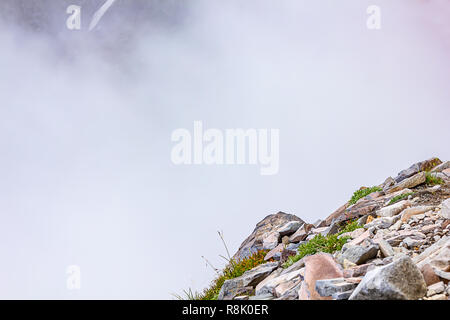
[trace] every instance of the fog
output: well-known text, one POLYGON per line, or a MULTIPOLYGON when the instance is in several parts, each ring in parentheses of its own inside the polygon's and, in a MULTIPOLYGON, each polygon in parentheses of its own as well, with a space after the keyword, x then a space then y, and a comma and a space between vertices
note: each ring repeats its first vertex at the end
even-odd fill
POLYGON ((296 214, 308 223, 327 216, 349 199, 356 188, 378 184, 415 162, 436 156, 449 161, 450 77, 450 7, 448 1, 376 1, 381 10, 381 30, 369 30, 366 26, 368 1, 205 1, 116 1, 92 32, 87 32, 91 16, 105 1, 4 1, 0 6, 0 230, 0 299, 167 299, 189 287, 201 291, 215 275, 201 258, 203 254, 216 268, 225 265, 219 254, 226 254, 216 230, 222 230, 232 254, 263 217, 279 211, 296 214), (256 165, 176 165, 171 162, 172 132, 180 127, 193 131, 194 121, 202 121, 205 127, 223 130, 236 128, 280 129, 279 173, 262 177, 256 165), (66 29, 66 7, 71 4, 82 6, 82 30, 66 29), (72 264, 81 268, 81 289, 68 291, 66 268, 72 264))

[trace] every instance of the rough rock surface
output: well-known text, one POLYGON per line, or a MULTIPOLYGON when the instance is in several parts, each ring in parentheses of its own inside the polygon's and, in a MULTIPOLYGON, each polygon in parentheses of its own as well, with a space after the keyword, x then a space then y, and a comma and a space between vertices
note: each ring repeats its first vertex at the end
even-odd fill
POLYGON ((411 177, 407 178, 396 184, 387 190, 386 193, 391 193, 407 188, 412 188, 425 182, 426 180, 426 173, 424 172, 419 172, 411 177))
POLYGON ((238 295, 242 294, 242 289, 244 288, 253 287, 255 286, 269 275, 270 275, 273 270, 277 268, 279 264, 276 262, 272 263, 268 263, 260 265, 250 270, 245 272, 242 276, 232 279, 225 281, 219 293, 218 300, 224 300, 231 299, 238 295))
POLYGON ((342 259, 346 259, 351 262, 357 265, 365 263, 368 260, 376 257, 379 249, 378 245, 371 245, 367 247, 357 245, 351 247, 345 251, 342 255, 342 259))
POLYGON ((257 251, 262 249, 263 244, 263 240, 268 232, 273 231, 283 226, 288 222, 293 221, 297 221, 304 224, 304 221, 298 217, 294 215, 281 212, 277 212, 279 213, 269 215, 259 222, 252 233, 241 245, 239 249, 233 257, 235 260, 239 260, 248 256, 257 251))
POLYGON ((281 212, 268 216, 258 223, 254 231, 242 244, 234 257, 236 261, 262 249, 272 250, 265 256, 267 260, 281 260, 276 262, 268 262, 246 272, 240 277, 225 281, 220 292, 219 299, 260 300, 311 300, 404 299, 449 300, 450 294, 450 176, 445 174, 450 169, 449 161, 442 163, 436 157, 415 164, 399 173, 396 179, 389 177, 378 186, 383 189, 360 199, 354 205, 344 204, 324 220, 319 220, 313 224, 307 223, 295 216, 281 212), (337 233, 337 239, 348 239, 341 249, 330 254, 321 252, 305 256, 289 266, 281 265, 302 246, 318 235, 329 236, 337 233), (430 170, 443 180, 441 185, 427 185, 425 170, 430 170), (359 228, 343 234, 340 232, 348 221, 358 221, 359 228))
POLYGON ((394 179, 397 183, 403 181, 403 180, 412 176, 422 171, 429 171, 435 167, 443 163, 440 159, 434 157, 430 159, 416 163, 412 165, 408 168, 399 172, 398 176, 394 179))
POLYGON ((319 253, 305 258, 305 273, 304 280, 299 291, 299 300, 319 300, 330 299, 326 297, 323 297, 316 291, 315 286, 317 280, 329 279, 343 277, 343 272, 340 266, 338 265, 330 254, 323 253, 319 253))
POLYGON ((368 272, 349 298, 349 300, 409 300, 422 298, 427 293, 427 287, 421 272, 408 256, 404 256, 399 258, 395 261, 383 267, 380 267, 368 272))

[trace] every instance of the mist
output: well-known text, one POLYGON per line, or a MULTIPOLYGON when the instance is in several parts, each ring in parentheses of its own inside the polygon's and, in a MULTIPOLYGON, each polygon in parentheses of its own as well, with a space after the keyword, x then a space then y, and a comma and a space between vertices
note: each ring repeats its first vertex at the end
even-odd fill
POLYGON ((0 299, 167 299, 187 288, 202 290, 214 277, 214 272, 204 264, 203 255, 216 267, 223 267, 225 250, 216 231, 222 230, 232 255, 264 216, 280 211, 295 214, 309 223, 325 217, 347 201, 356 188, 378 184, 415 162, 436 156, 449 161, 450 41, 449 5, 447 1, 377 1, 382 13, 380 31, 366 28, 368 1, 235 1, 116 1, 91 33, 87 29, 93 13, 104 1, 35 1, 26 8, 27 1, 1 1, 0 32, 0 250, 3 259, 0 265, 0 299), (193 131, 194 121, 202 121, 206 128, 280 129, 279 173, 261 177, 258 165, 176 165, 171 162, 172 132, 182 127, 193 131), (82 6, 81 30, 66 29, 66 8, 70 3, 82 6), (77 264, 81 270, 81 290, 66 289, 66 267, 77 264))

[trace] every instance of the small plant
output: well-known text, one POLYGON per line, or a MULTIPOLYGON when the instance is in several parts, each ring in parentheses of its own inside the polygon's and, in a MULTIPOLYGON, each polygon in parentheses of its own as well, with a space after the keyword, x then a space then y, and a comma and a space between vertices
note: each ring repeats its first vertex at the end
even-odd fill
POLYGON ((425 183, 428 185, 433 185, 444 184, 444 181, 440 178, 435 176, 428 172, 426 172, 426 179, 425 183))
POLYGON ((326 236, 319 234, 312 239, 306 243, 299 246, 297 251, 298 253, 297 255, 289 257, 287 261, 283 264, 283 268, 286 268, 308 255, 312 255, 321 252, 332 253, 336 251, 341 250, 343 245, 347 242, 350 237, 342 237, 338 239, 339 234, 335 234, 326 236))
POLYGON ((267 261, 264 258, 270 250, 260 250, 243 259, 236 261, 231 257, 227 246, 224 239, 223 232, 218 232, 218 233, 226 250, 228 258, 221 255, 218 255, 225 259, 228 263, 226 267, 221 271, 214 267, 206 258, 202 256, 206 263, 208 265, 217 273, 217 277, 213 280, 208 288, 204 289, 201 293, 195 292, 190 289, 186 290, 185 289, 181 295, 175 294, 171 294, 176 298, 180 300, 217 300, 221 288, 226 280, 232 279, 240 276, 246 272, 261 264, 268 262, 273 262, 273 258, 267 261))
POLYGON ((220 290, 222 286, 225 281, 231 279, 241 276, 245 271, 250 270, 259 265, 268 262, 264 260, 264 258, 268 252, 268 250, 261 250, 237 262, 232 259, 231 258, 230 262, 220 274, 214 279, 209 288, 205 289, 202 294, 199 295, 197 300, 217 300, 220 290))
POLYGON ((176 299, 181 300, 200 300, 201 298, 201 294, 195 291, 194 291, 190 288, 187 290, 183 290, 183 293, 180 295, 176 294, 172 294, 176 299))
POLYGON ((408 192, 410 193, 401 194, 396 196, 391 199, 388 205, 389 205, 399 202, 401 200, 408 198, 409 196, 415 194, 412 192, 408 192))
POLYGON ((357 220, 352 220, 354 221, 348 221, 347 223, 342 230, 337 233, 338 236, 344 233, 351 232, 357 229, 362 228, 364 227, 360 225, 357 220))
POLYGON ((382 191, 382 189, 381 188, 377 186, 374 186, 370 188, 365 188, 355 191, 351 198, 349 202, 351 205, 355 204, 358 200, 374 192, 378 191, 382 191))

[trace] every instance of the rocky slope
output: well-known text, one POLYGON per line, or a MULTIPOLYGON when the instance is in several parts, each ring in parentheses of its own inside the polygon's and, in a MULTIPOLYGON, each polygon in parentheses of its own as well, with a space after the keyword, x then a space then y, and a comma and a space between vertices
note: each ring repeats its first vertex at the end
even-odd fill
POLYGON ((389 177, 372 192, 363 187, 359 192, 369 194, 352 203, 348 202, 322 221, 310 225, 294 215, 280 212, 266 217, 256 225, 254 232, 244 241, 234 256, 236 260, 242 259, 259 250, 270 250, 265 258, 268 262, 247 271, 240 277, 225 281, 220 291, 219 299, 256 300, 274 299, 283 300, 338 300, 403 299, 448 300, 450 295, 450 161, 442 163, 439 159, 433 158, 415 164, 399 173, 395 178, 389 177), (294 263, 286 264, 290 256, 299 256, 297 251, 318 235, 325 238, 336 234, 338 240, 343 237, 347 240, 340 250, 330 253, 320 252, 303 256, 294 263), (342 234, 342 230, 350 221, 359 225, 353 231, 342 234))

